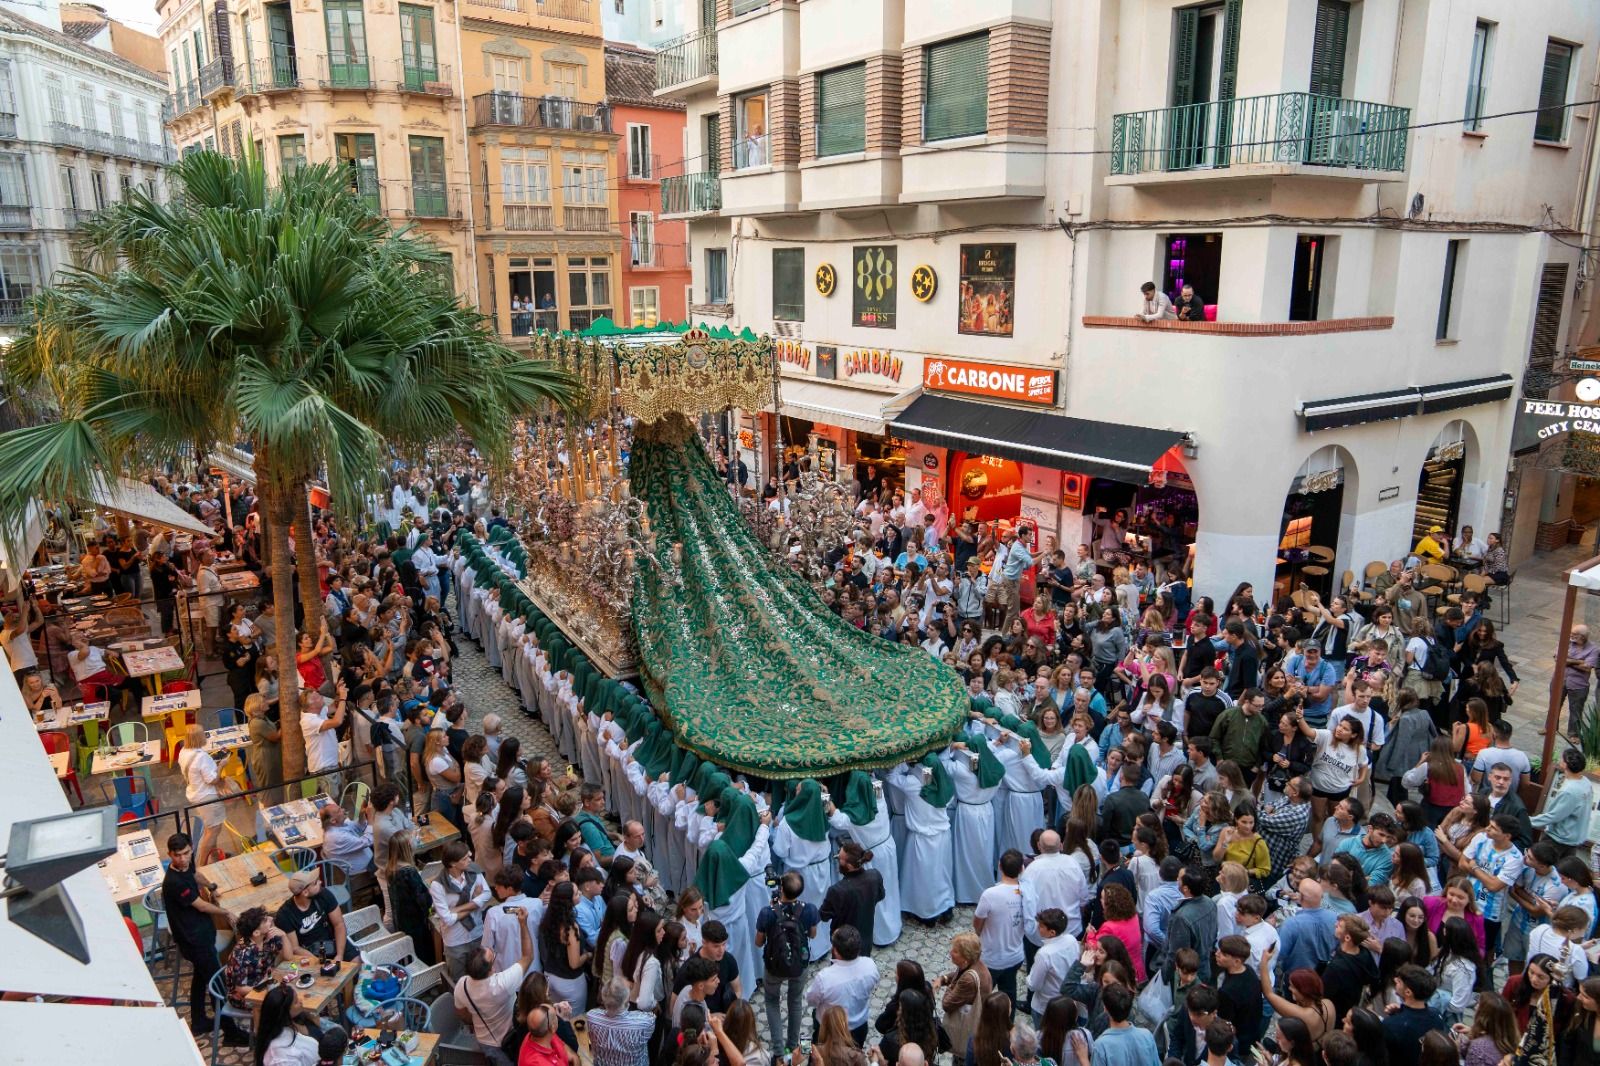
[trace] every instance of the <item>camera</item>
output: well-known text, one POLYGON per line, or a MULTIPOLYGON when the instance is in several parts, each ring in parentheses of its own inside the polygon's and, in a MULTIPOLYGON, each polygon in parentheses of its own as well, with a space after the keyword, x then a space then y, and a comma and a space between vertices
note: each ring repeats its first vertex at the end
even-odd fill
POLYGON ((970 771, 976 774, 980 764, 980 758, 977 753, 967 752, 967 760, 970 771))
POLYGON ((934 770, 930 767, 921 767, 921 779, 924 785, 930 784, 933 780, 934 776, 934 770))

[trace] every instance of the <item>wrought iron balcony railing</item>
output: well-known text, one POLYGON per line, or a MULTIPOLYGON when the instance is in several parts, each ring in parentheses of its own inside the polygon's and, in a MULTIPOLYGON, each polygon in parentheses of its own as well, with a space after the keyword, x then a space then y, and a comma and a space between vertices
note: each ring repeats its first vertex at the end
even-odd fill
POLYGON ((504 126, 602 133, 611 132, 611 108, 605 104, 584 103, 567 97, 527 95, 496 91, 474 97, 474 126, 504 126))
POLYGON ((656 53, 656 87, 658 91, 700 79, 718 73, 717 37, 714 30, 703 29, 668 42, 656 53))

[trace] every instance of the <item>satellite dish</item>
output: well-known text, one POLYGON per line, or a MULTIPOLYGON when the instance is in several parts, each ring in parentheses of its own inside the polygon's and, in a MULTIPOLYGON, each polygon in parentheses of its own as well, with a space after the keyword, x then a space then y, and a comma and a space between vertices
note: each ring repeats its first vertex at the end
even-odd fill
POLYGON ((1413 196, 1408 213, 1408 218, 1415 219, 1421 215, 1425 204, 1425 199, 1422 193, 1418 192, 1413 196))

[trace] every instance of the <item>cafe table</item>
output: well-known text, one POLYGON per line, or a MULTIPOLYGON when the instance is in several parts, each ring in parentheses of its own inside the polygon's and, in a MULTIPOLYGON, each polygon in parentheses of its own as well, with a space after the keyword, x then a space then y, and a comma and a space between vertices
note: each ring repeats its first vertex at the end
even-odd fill
POLYGON ((207 741, 205 751, 214 756, 222 755, 248 747, 251 742, 248 725, 229 725, 206 731, 207 741))
POLYGON ((120 904, 142 899, 149 890, 160 885, 164 876, 160 853, 151 830, 141 830, 118 837, 117 851, 97 864, 116 902, 120 904))
POLYGON ((105 721, 109 718, 110 706, 108 701, 87 703, 78 703, 43 709, 34 716, 37 731, 65 730, 92 721, 105 721))
POLYGON ((202 695, 196 688, 183 691, 161 695, 147 695, 141 699, 141 715, 146 720, 164 718, 172 714, 198 711, 202 705, 202 695))
POLYGON ((121 653, 125 671, 130 678, 144 678, 156 694, 161 692, 161 675, 183 671, 187 666, 177 649, 169 645, 121 653))
POLYGON ((320 793, 309 799, 300 798, 270 807, 261 807, 261 817, 273 839, 282 847, 298 847, 319 848, 323 841, 323 832, 319 812, 322 805, 331 802, 328 796, 320 793))
POLYGON ((262 850, 243 853, 202 867, 197 871, 200 877, 216 886, 215 904, 235 916, 258 905, 274 913, 291 895, 287 877, 279 866, 273 861, 271 852, 262 850), (264 875, 264 881, 258 885, 250 882, 258 874, 264 875))
POLYGON ((417 825, 417 840, 415 851, 420 855, 460 837, 460 832, 441 812, 430 810, 425 818, 417 825))
POLYGON ((160 761, 161 751, 161 741, 157 739, 138 744, 126 745, 120 748, 100 748, 95 751, 90 772, 96 775, 134 769, 143 766, 147 766, 160 761))
POLYGON ((229 572, 219 573, 218 578, 224 593, 230 594, 252 590, 260 587, 260 580, 258 575, 247 569, 242 569, 229 572))
MULTIPOLYGON (((320 972, 320 963, 299 964, 293 961, 278 963, 273 972, 275 979, 294 978, 303 973, 309 973, 315 977, 309 988, 295 987, 299 1007, 318 1015, 337 999, 348 1005, 353 993, 354 981, 360 969, 359 960, 341 962, 335 975, 323 976, 320 972)), ((259 991, 251 989, 244 998, 246 1004, 256 1012, 270 989, 270 985, 259 991)))
MULTIPOLYGON (((433 1061, 441 1038, 438 1034, 418 1032, 416 1045, 409 1051, 410 1059, 409 1066, 430 1066, 433 1061)), ((383 1031, 377 1029, 363 1028, 356 1031, 358 1040, 353 1043, 352 1049, 358 1053, 373 1048, 383 1031)))
POLYGON ((70 771, 70 751, 48 753, 49 760, 58 780, 65 779, 70 771))

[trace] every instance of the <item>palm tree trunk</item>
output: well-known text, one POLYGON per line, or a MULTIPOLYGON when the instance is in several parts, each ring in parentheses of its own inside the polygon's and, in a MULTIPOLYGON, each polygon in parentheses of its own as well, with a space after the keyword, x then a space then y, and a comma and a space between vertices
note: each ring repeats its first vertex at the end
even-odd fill
POLYGON ((264 540, 268 549, 273 588, 273 612, 275 628, 275 650, 279 667, 279 687, 282 771, 284 780, 289 781, 305 776, 306 751, 301 729, 298 705, 299 679, 296 663, 297 634, 294 620, 295 586, 288 539, 292 518, 292 505, 286 505, 285 496, 292 502, 294 490, 285 491, 271 471, 263 448, 256 457, 264 530, 264 540))
POLYGON ((293 489, 294 497, 291 503, 293 516, 292 523, 297 561, 297 577, 303 611, 303 629, 316 640, 324 627, 324 620, 315 546, 305 482, 297 479, 293 489))

